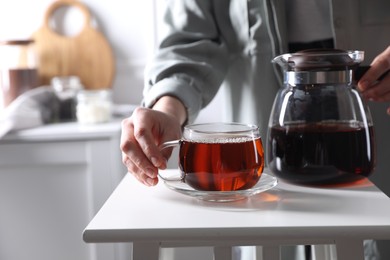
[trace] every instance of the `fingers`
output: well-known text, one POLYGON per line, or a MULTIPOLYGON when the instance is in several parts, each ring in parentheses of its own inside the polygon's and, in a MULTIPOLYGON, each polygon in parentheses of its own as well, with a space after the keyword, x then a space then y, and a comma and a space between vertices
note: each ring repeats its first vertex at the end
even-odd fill
MULTIPOLYGON (((132 174, 142 183, 148 186, 152 186, 158 184, 158 169, 151 161, 145 153, 135 137, 134 123, 133 122, 134 118, 131 117, 122 121, 122 129, 120 147, 122 151, 122 162, 126 167, 128 171, 132 174)), ((146 143, 152 143, 154 142, 146 141, 146 143)), ((160 164, 162 168, 165 165, 160 164)), ((143 137, 144 140, 147 137, 143 137)))
POLYGON ((158 147, 162 135, 159 129, 160 128, 158 125, 154 125, 150 121, 148 116, 142 114, 147 111, 144 111, 141 108, 140 111, 137 111, 134 116, 134 121, 137 122, 134 126, 134 134, 133 132, 134 137, 142 151, 148 160, 148 161, 152 163, 154 167, 164 169, 166 168, 166 161, 158 147))
POLYGON ((167 159, 169 158, 171 150, 167 149, 160 152, 159 145, 164 142, 179 139, 181 135, 181 126, 177 119, 162 112, 144 108, 137 108, 130 117, 122 121, 122 127, 120 147, 122 154, 122 161, 128 171, 136 177, 139 181, 148 186, 152 186, 158 184, 158 169, 165 169, 167 165, 167 159))
MULTIPOLYGON (((358 83, 358 89, 363 92, 369 89, 373 86, 376 85, 379 78, 390 69, 390 45, 387 49, 376 57, 371 64, 371 68, 364 74, 358 83)), ((388 76, 384 78, 388 78, 388 76)))
MULTIPOLYGON (((388 73, 390 69, 390 45, 386 50, 377 56, 373 61, 370 68, 363 76, 358 83, 358 88, 364 98, 371 101, 381 102, 385 102, 390 101, 390 73, 388 73)), ((386 110, 390 116, 390 108, 386 110)))
POLYGON ((156 167, 154 167, 137 144, 135 141, 127 142, 126 147, 122 145, 122 160, 124 164, 127 168, 129 172, 136 176, 138 180, 139 180, 145 184, 151 184, 155 182, 148 180, 149 178, 153 180, 157 178, 158 170, 156 167))
POLYGON ((390 76, 388 76, 376 84, 372 85, 370 88, 365 91, 362 92, 362 95, 365 99, 378 102, 383 102, 390 101, 390 76))
POLYGON ((155 173, 153 168, 150 168, 150 170, 144 170, 137 165, 137 162, 131 160, 129 156, 127 154, 123 153, 122 154, 122 159, 123 163, 127 168, 128 172, 133 175, 136 179, 142 183, 147 186, 153 186, 157 184, 158 183, 157 170, 155 173))

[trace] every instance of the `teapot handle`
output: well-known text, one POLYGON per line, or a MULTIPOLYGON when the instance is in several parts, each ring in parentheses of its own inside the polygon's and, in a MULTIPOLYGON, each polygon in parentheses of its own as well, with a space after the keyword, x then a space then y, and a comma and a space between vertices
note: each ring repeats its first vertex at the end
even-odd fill
MULTIPOLYGON (((370 66, 359 66, 355 69, 354 74, 354 80, 357 82, 361 79, 364 74, 372 67, 370 66)), ((382 80, 389 74, 390 70, 390 69, 389 69, 380 76, 377 80, 377 81, 381 81, 382 80)))

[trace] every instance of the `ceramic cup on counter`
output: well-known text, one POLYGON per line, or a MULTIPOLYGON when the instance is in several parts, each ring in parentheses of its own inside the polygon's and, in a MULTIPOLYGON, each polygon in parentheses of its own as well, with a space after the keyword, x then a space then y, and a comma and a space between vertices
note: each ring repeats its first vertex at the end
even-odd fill
POLYGON ((169 147, 179 146, 179 160, 180 176, 164 176, 160 172, 160 177, 166 181, 174 181, 181 180, 196 190, 213 191, 230 191, 250 189, 258 182, 262 174, 264 166, 264 154, 263 147, 258 127, 256 125, 252 125, 233 123, 204 123, 185 126, 182 139, 163 143, 159 149, 165 149, 169 147))

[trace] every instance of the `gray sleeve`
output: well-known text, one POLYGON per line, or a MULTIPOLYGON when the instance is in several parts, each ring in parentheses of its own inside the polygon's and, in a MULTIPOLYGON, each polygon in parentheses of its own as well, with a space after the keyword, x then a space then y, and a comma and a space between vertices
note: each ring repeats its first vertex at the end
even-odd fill
POLYGON ((214 1, 210 0, 205 1, 203 0, 172 0, 167 2, 167 6, 164 17, 164 35, 161 41, 156 55, 146 68, 145 73, 145 81, 143 105, 150 108, 159 98, 166 95, 175 96, 183 102, 187 109, 189 122, 193 121, 201 109, 207 105, 213 98, 216 94, 225 76, 229 59, 226 46, 223 42, 220 36, 218 27, 213 16, 214 1))

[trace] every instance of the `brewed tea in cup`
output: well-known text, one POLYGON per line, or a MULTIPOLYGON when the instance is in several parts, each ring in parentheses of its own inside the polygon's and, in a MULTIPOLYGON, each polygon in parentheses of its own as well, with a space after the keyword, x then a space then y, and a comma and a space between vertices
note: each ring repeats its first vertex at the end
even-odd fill
POLYGON ((196 190, 211 191, 231 191, 248 189, 254 186, 259 180, 262 174, 264 166, 264 151, 258 127, 255 125, 251 125, 235 123, 207 123, 205 124, 196 124, 185 126, 182 139, 164 143, 160 148, 163 149, 174 146, 179 146, 179 167, 181 171, 180 176, 170 177, 159 175, 164 181, 181 180, 196 190))

